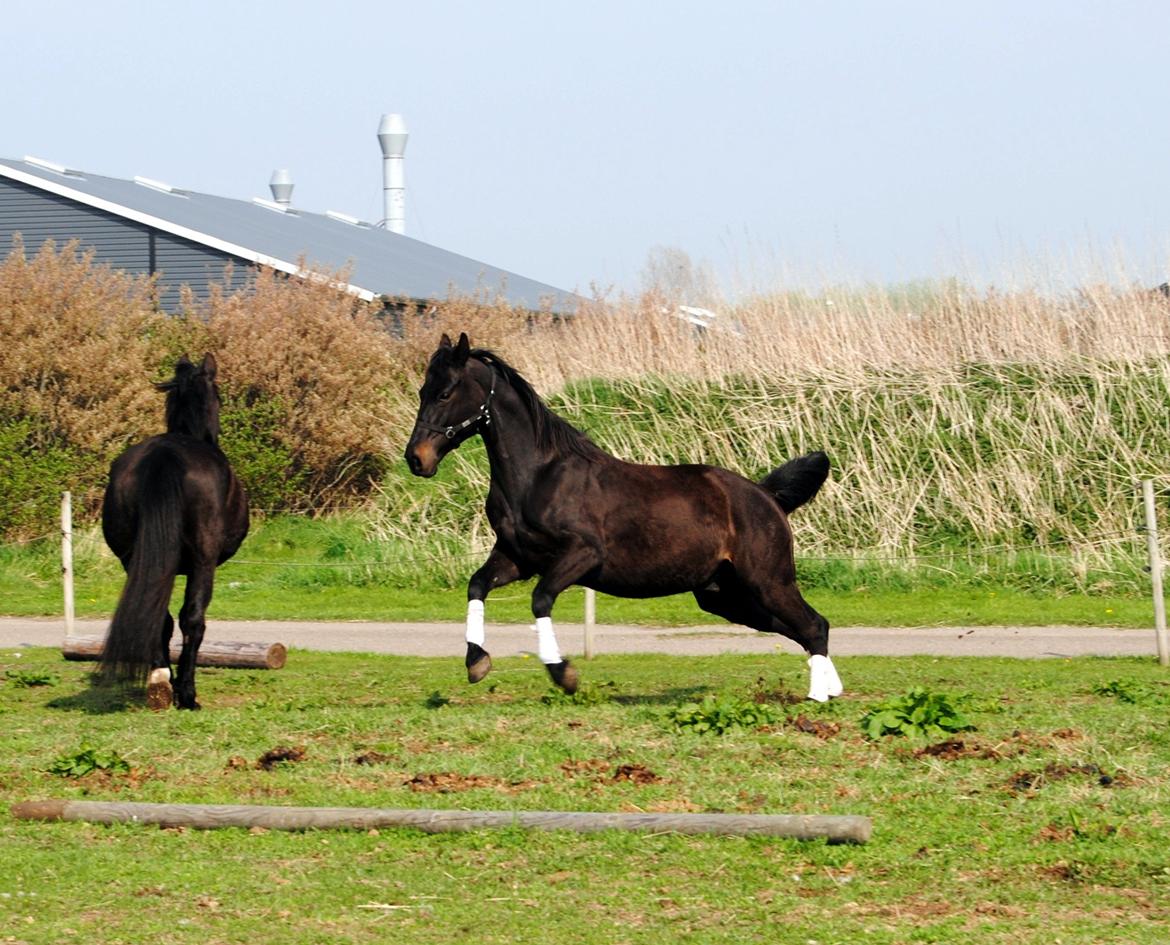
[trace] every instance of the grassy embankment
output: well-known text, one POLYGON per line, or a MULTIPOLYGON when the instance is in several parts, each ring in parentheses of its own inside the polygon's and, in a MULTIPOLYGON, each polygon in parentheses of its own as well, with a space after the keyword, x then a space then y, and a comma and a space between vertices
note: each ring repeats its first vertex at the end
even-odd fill
MULTIPOLYGON (((646 462, 676 462, 700 456, 757 478, 783 458, 823 445, 832 453, 835 471, 819 498, 793 516, 800 580, 811 601, 837 625, 1026 624, 1149 626, 1151 617, 1137 480, 1170 462, 1170 430, 1154 406, 1168 394, 1168 361, 1150 361, 1104 370, 1100 365, 952 368, 939 375, 877 374, 846 382, 650 379, 572 384, 550 401, 615 454, 646 462)), ((482 444, 473 440, 447 459, 434 481, 417 480, 399 462, 384 476, 379 494, 359 512, 324 518, 262 517, 236 559, 221 569, 212 614, 218 618, 462 619, 465 581, 486 555, 493 537, 481 511, 488 480, 482 444)), ((57 613, 60 607, 55 541, 0 550, 0 610, 12 614, 57 613)), ((122 578, 94 529, 81 531, 76 547, 79 614, 109 614, 122 578)), ((603 622, 692 623, 709 621, 688 595, 659 601, 602 600, 598 614, 603 622)), ((526 587, 514 585, 493 595, 492 618, 505 621, 527 621, 526 587)), ((558 607, 559 619, 578 619, 581 593, 573 590, 558 607)))
MULTIPOLYGON (((832 623, 1146 623, 1148 584, 1137 482, 1170 470, 1170 313, 1160 294, 1084 284, 1073 291, 978 291, 951 281, 891 289, 778 292, 719 306, 724 330, 701 333, 664 313, 666 300, 648 296, 557 324, 464 299, 442 304, 424 319, 406 319, 401 337, 387 333, 377 315, 319 283, 261 278, 250 292, 213 299, 186 319, 160 319, 145 303, 149 293, 75 261, 41 257, 0 269, 12 336, 0 350, 8 424, 0 499, 14 538, 56 532, 55 489, 70 487, 91 523, 107 458, 158 425, 159 400, 142 380, 176 350, 203 345, 218 351, 226 398, 224 446, 264 509, 359 505, 361 510, 338 520, 265 522, 220 576, 213 616, 461 617, 463 583, 492 543, 482 510, 487 466, 477 440, 447 459, 435 481, 413 480, 397 460, 414 418, 419 372, 440 331, 469 330, 475 343, 494 347, 526 375, 557 409, 616 455, 639 462, 712 462, 757 478, 788 456, 824 448, 835 463, 832 478, 817 500, 794 516, 801 583, 832 623), (53 302, 70 316, 45 323, 53 302), (37 493, 31 480, 54 483, 37 493), (373 482, 372 496, 353 498, 373 482)), ((59 609, 54 555, 40 544, 0 548, 0 613, 53 613, 59 609)), ((91 532, 78 541, 79 608, 108 614, 120 578, 91 532)), ((687 598, 653 603, 602 602, 603 621, 705 621, 687 598)), ((527 619, 522 587, 500 592, 492 614, 501 619, 527 619)), ((561 610, 580 612, 571 597, 561 610)))

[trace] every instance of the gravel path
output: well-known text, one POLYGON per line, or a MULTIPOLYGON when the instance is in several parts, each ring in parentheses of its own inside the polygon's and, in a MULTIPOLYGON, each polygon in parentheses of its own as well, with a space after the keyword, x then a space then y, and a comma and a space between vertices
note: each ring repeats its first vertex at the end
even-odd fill
MULTIPOLYGON (((1007 656, 1024 658, 1139 655, 1156 656, 1154 630, 1071 627, 990 627, 875 628, 857 627, 832 628, 830 638, 832 656, 871 655, 1007 656)), ((463 658, 463 624, 302 621, 210 621, 205 639, 285 643, 290 648, 463 658)), ((801 652, 796 645, 780 637, 727 625, 674 628, 597 625, 594 636, 595 654, 654 652, 688 655, 728 653, 801 652)), ((0 622, 0 647, 59 646, 65 634, 62 619, 1 617, 0 622)), ((487 647, 494 656, 508 656, 535 652, 535 633, 528 625, 489 625, 487 629, 487 647)), ((559 623, 556 628, 562 651, 570 657, 583 651, 583 625, 559 623)), ((102 635, 108 626, 105 620, 78 620, 75 632, 80 635, 102 635)))

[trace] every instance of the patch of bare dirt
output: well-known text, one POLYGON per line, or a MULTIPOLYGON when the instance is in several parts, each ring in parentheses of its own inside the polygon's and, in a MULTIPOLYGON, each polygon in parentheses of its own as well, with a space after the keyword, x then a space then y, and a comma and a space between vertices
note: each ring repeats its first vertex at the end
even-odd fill
POLYGON ((758 704, 774 704, 787 706, 800 704, 805 701, 803 697, 793 692, 783 685, 770 686, 762 676, 756 679, 755 688, 751 693, 751 700, 758 704))
POLYGON ((413 791, 423 793, 453 793, 462 791, 487 788, 511 792, 529 789, 536 786, 537 782, 529 780, 509 781, 487 776, 473 775, 465 775, 449 772, 420 773, 403 783, 413 791))
POLYGON ((395 760, 394 756, 376 751, 368 751, 354 757, 353 763, 357 765, 370 766, 389 763, 395 760))
POLYGON ((1050 823, 1040 830, 1035 839, 1038 842, 1065 842, 1071 840, 1076 833, 1071 826, 1061 826, 1050 823))
POLYGON ((639 764, 624 764, 618 766, 611 777, 613 782, 629 782, 637 784, 647 784, 659 782, 661 778, 654 772, 639 764))
POLYGON ((1014 758, 1038 748, 1044 749, 1055 747, 1057 742, 1079 740, 1085 736, 1071 729, 1060 729, 1048 735, 1038 735, 1017 730, 1007 738, 995 743, 968 739, 949 739, 912 751, 915 758, 932 757, 947 761, 967 759, 1000 760, 1014 758))
POLYGON ((581 760, 571 759, 559 765, 566 776, 572 778, 585 778, 599 784, 626 782, 637 784, 649 784, 661 781, 661 777, 643 765, 635 763, 618 764, 615 768, 609 760, 599 758, 581 760))
POLYGON ((839 723, 816 719, 810 719, 803 714, 794 718, 789 718, 788 723, 799 731, 807 734, 811 734, 822 740, 826 740, 835 736, 840 733, 841 727, 839 723))
POLYGON ((281 764, 295 763, 305 760, 306 752, 304 746, 278 746, 262 754, 255 765, 259 770, 272 770, 281 764))
POLYGON ((610 769, 611 763, 605 759, 596 758, 592 759, 569 759, 561 764, 560 768, 567 777, 574 778, 580 776, 596 776, 606 774, 610 769))
POLYGON ((1123 776, 1114 776, 1106 773, 1096 764, 1082 764, 1074 765, 1051 762, 1041 771, 1018 771, 1009 779, 1007 787, 1011 793, 1025 793, 1034 791, 1047 783, 1051 783, 1077 776, 1092 778, 1103 788, 1128 783, 1128 779, 1123 776))

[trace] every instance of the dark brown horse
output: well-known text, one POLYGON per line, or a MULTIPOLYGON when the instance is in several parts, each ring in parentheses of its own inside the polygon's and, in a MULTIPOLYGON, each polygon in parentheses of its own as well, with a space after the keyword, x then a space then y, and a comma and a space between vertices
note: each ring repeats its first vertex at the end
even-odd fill
POLYGON ((113 462, 103 503, 102 522, 106 542, 125 567, 127 579, 105 641, 101 674, 107 681, 124 680, 147 686, 147 702, 153 708, 164 708, 173 702, 181 708, 198 709, 194 679, 196 656, 204 634, 206 610, 212 597, 215 568, 234 554, 248 532, 249 518, 246 494, 218 445, 220 397, 215 383, 217 368, 213 355, 207 354, 198 368, 184 355, 177 363, 173 380, 155 386, 166 394, 166 431, 131 447, 113 462), (168 607, 177 574, 187 575, 184 601, 178 617, 183 640, 175 688, 171 684, 169 644, 175 624, 168 607))
POLYGON ((731 472, 707 465, 657 466, 632 464, 612 457, 547 408, 526 380, 490 350, 471 350, 466 333, 454 345, 445 334, 430 361, 420 393, 420 409, 404 455, 413 474, 432 477, 444 456, 474 434, 483 436, 492 473, 486 511, 497 540, 486 562, 469 579, 466 663, 470 682, 479 682, 491 669, 490 657, 484 648, 483 601, 492 589, 539 574, 532 596, 540 657, 555 682, 570 693, 577 687, 577 671, 560 655, 551 623, 552 606, 561 592, 575 583, 617 596, 643 598, 692 591, 700 607, 727 620, 791 638, 810 654, 810 698, 821 702, 843 691, 828 653, 828 623, 805 602, 796 586, 792 535, 786 516, 814 496, 828 476, 829 462, 824 453, 811 453, 780 466, 757 484, 731 472))

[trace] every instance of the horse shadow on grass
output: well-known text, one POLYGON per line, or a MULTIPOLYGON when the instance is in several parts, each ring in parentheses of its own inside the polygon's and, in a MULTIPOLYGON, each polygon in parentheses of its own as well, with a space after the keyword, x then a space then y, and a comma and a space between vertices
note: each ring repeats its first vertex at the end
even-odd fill
POLYGON ((72 695, 56 697, 45 704, 47 708, 65 711, 79 712, 89 715, 102 715, 120 713, 141 704, 141 693, 135 700, 135 692, 123 687, 92 684, 88 687, 72 695))
POLYGON ((685 702, 699 700, 704 695, 712 691, 712 687, 708 685, 678 686, 659 692, 640 694, 616 693, 609 697, 608 701, 625 706, 652 706, 673 705, 685 702))

